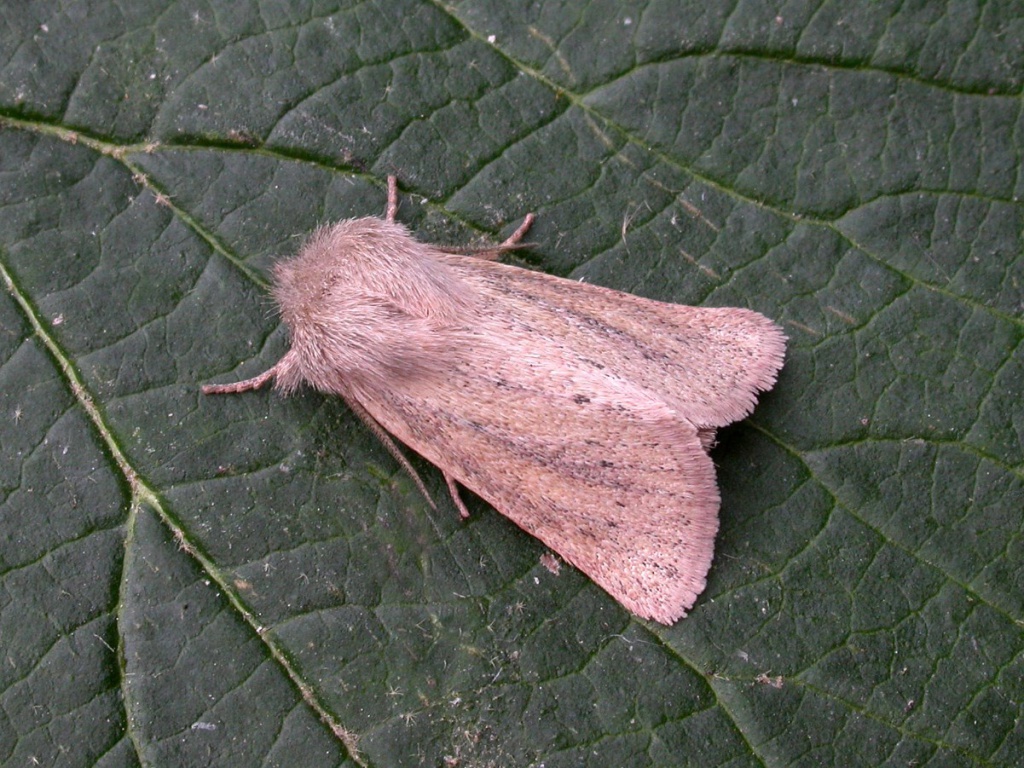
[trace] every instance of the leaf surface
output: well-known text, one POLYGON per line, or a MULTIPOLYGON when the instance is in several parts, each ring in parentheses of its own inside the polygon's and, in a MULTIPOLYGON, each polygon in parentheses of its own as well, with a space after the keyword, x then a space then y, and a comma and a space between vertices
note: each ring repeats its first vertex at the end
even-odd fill
MULTIPOLYGON (((425 3, 96 2, 10 4, 0 10, 0 605, 0 762, 12 765, 700 765, 1009 765, 1023 752, 1024 441, 1022 87, 1024 26, 1015 2, 770 6, 757 3, 425 3), (257 374, 278 360, 287 343, 266 293, 268 268, 320 223, 383 212, 385 176, 396 173, 406 191, 398 217, 426 240, 457 244, 499 240, 533 210, 532 246, 510 257, 530 267, 671 302, 754 308, 782 323, 791 341, 781 380, 748 421, 723 431, 714 453, 724 504, 710 584, 690 617, 670 628, 638 621, 571 567, 555 576, 539 562, 545 548, 475 498, 465 523, 446 500, 433 512, 401 469, 340 401, 310 393, 202 397, 199 385, 257 374)), ((441 474, 414 458, 436 499, 446 499, 441 474)))

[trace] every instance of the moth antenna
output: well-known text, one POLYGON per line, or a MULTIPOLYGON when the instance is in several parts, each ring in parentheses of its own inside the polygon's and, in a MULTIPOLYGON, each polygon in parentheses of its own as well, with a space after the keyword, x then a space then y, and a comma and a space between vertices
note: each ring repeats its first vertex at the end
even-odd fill
POLYGON ((418 488, 433 510, 437 512, 437 507, 420 476, 389 435, 384 429, 359 403, 352 399, 344 397, 345 402, 350 408, 387 449, 404 470, 411 476, 418 488))
POLYGON ((232 394, 259 389, 278 373, 280 362, 271 368, 255 377, 241 381, 227 384, 208 384, 201 387, 202 394, 232 394))
POLYGON ((385 219, 389 222, 395 222, 398 208, 398 194, 397 177, 390 174, 387 178, 387 202, 385 214, 385 219))
POLYGON ((459 490, 455 478, 442 470, 452 500, 458 510, 461 517, 465 519, 470 516, 470 512, 460 497, 459 490))

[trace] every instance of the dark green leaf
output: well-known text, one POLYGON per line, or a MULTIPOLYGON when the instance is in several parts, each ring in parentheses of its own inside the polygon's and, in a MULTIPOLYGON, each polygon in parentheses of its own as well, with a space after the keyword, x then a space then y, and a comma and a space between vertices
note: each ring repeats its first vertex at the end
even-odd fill
MULTIPOLYGON (((595 765, 1013 765, 1024 752, 1024 353, 1024 121, 1021 108, 1024 32, 1020 3, 823 4, 554 2, 222 3, 39 1, 0 8, 0 585, 0 763, 14 765, 595 765), (535 268, 678 303, 750 306, 780 321, 791 338, 782 379, 747 423, 724 431, 715 454, 723 496, 722 528, 708 587, 691 616, 670 628, 638 621, 571 567, 554 576, 538 562, 545 548, 475 498, 465 523, 446 500, 433 512, 408 477, 340 401, 310 393, 202 397, 199 385, 259 373, 287 347, 266 292, 268 268, 321 222, 382 213, 387 174, 407 189, 399 216, 425 239, 460 244, 500 238, 530 210, 539 214, 527 248, 512 257, 535 268)), ((415 459, 436 500, 446 499, 441 474, 415 459)))

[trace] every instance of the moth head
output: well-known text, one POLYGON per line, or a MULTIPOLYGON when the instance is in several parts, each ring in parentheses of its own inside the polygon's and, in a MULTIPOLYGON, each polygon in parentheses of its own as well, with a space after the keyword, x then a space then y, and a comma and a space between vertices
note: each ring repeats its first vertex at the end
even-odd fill
POLYGON ((350 384, 379 385, 397 376, 424 376, 436 371, 440 360, 451 360, 455 350, 464 346, 463 331, 473 316, 473 296, 434 249, 413 239, 401 225, 373 218, 344 221, 315 233, 296 256, 275 266, 273 294, 291 338, 291 362, 278 373, 278 386, 289 390, 304 380, 320 390, 339 393, 350 384))

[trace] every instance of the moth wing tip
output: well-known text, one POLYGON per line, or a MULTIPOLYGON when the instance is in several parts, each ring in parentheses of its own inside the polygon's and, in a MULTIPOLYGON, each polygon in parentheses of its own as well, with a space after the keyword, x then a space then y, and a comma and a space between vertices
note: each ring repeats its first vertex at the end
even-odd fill
POLYGON ((706 587, 706 568, 698 577, 699 565, 694 572, 678 574, 670 580, 655 584, 648 584, 641 586, 634 584, 632 588, 609 590, 610 594, 628 610, 639 617, 670 626, 689 614, 706 587))
POLYGON ((647 601, 642 605, 626 606, 629 610, 642 618, 655 621, 668 626, 674 625, 678 621, 686 617, 690 612, 699 594, 689 592, 680 599, 647 601))

